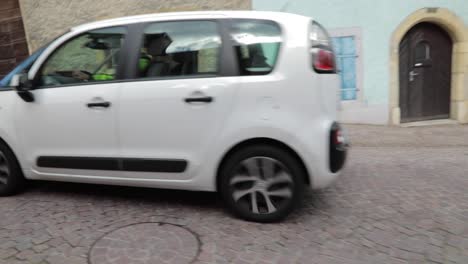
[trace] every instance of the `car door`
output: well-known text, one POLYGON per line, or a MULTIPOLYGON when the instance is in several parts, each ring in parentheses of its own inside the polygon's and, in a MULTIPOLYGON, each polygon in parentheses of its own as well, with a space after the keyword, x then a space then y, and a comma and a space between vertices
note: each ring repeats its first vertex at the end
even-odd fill
POLYGON ((196 174, 214 140, 222 127, 223 121, 231 107, 236 84, 233 74, 234 68, 232 63, 233 53, 226 42, 221 26, 222 22, 214 20, 190 20, 186 21, 172 21, 149 23, 142 27, 141 45, 136 45, 139 63, 135 76, 135 82, 127 82, 122 85, 118 125, 123 163, 124 177, 154 180, 185 180, 196 174))
POLYGON ((118 98, 120 83, 119 63, 124 57, 120 51, 124 42, 126 27, 112 27, 65 35, 52 44, 41 56, 31 70, 30 77, 34 79, 34 88, 31 92, 34 98, 34 102, 25 102, 18 96, 15 105, 15 118, 19 140, 22 145, 22 163, 30 177, 42 179, 61 180, 77 180, 81 177, 84 181, 91 176, 119 176, 117 156, 118 156, 117 119, 118 98))

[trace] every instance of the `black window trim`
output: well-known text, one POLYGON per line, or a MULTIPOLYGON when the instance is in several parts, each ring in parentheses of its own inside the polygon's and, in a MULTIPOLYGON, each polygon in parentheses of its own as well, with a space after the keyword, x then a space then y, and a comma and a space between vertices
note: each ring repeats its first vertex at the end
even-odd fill
MULTIPOLYGON (((210 78, 214 78, 240 76, 237 57, 234 48, 234 42, 231 37, 232 18, 198 18, 196 19, 185 19, 169 20, 151 21, 139 23, 135 23, 95 28, 72 37, 68 39, 57 47, 45 60, 34 77, 35 89, 41 89, 60 88, 89 85, 109 84, 118 83, 172 80, 210 78), (186 21, 212 21, 218 23, 218 29, 222 42, 219 63, 219 70, 217 74, 204 74, 177 76, 173 76, 146 78, 138 78, 137 73, 139 53, 144 37, 144 29, 150 24, 165 22, 184 22, 186 21), (115 80, 69 84, 42 86, 37 85, 42 68, 51 56, 63 45, 89 31, 109 28, 122 27, 126 29, 124 42, 121 48, 120 61, 115 80)), ((272 22, 282 31, 281 26, 274 21, 263 19, 234 19, 237 20, 256 20, 272 22)), ((279 56, 276 63, 278 65, 279 56)), ((251 75, 255 77, 260 75, 251 75)))
POLYGON ((118 83, 123 81, 123 71, 125 67, 126 63, 126 59, 125 52, 123 52, 128 44, 129 40, 129 37, 133 24, 124 24, 122 25, 108 26, 91 29, 84 32, 79 33, 64 41, 51 52, 40 66, 33 79, 33 84, 34 90, 54 88, 61 88, 79 86, 89 85, 106 84, 118 83), (121 51, 119 55, 119 64, 116 72, 116 76, 115 80, 102 81, 94 82, 87 82, 70 84, 52 85, 40 85, 40 78, 43 68, 52 56, 62 47, 66 44, 75 39, 80 37, 85 34, 89 33, 90 31, 108 29, 110 28, 125 28, 124 38, 124 42, 121 48, 121 51))
POLYGON ((282 25, 273 20, 267 19, 243 18, 197 18, 195 19, 184 19, 152 21, 137 23, 132 23, 94 28, 76 35, 68 39, 59 45, 46 59, 42 64, 33 79, 34 89, 43 89, 105 84, 147 81, 190 79, 228 77, 236 76, 249 77, 267 76, 275 73, 282 59, 284 40, 284 31, 282 25), (212 21, 217 23, 222 42, 219 62, 219 70, 217 74, 204 74, 177 76, 171 76, 147 78, 137 78, 137 69, 140 49, 144 38, 144 30, 148 25, 156 23, 173 22, 185 22, 187 21, 212 21), (52 55, 65 44, 82 35, 94 30, 100 30, 108 28, 114 28, 121 27, 125 29, 124 42, 121 48, 120 61, 115 80, 56 85, 38 86, 40 75, 42 69, 52 55), (275 25, 279 30, 282 41, 279 46, 276 61, 270 72, 266 74, 244 75, 240 75, 239 62, 235 50, 235 43, 231 36, 232 25, 237 21, 255 21, 275 25))

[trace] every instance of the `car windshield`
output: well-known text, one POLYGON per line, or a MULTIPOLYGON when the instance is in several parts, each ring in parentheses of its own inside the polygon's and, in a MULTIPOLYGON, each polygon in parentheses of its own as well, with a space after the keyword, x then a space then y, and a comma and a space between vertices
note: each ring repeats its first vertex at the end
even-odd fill
POLYGON ((29 69, 39 56, 40 56, 47 46, 47 45, 39 49, 22 62, 16 67, 0 81, 0 88, 10 87, 9 86, 10 82, 13 76, 20 73, 25 72, 29 69))

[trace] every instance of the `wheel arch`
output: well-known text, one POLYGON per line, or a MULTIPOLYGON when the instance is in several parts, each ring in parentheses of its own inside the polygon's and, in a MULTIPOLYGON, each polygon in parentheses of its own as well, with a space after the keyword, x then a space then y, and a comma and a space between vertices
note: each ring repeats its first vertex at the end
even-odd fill
POLYGON ((302 169, 305 173, 305 177, 304 182, 309 186, 311 185, 309 172, 303 160, 299 154, 293 148, 281 141, 275 139, 264 137, 258 137, 256 138, 252 138, 244 140, 235 144, 224 153, 218 164, 216 168, 216 180, 215 184, 217 192, 219 190, 220 178, 220 174, 221 170, 225 163, 232 154, 244 148, 255 145, 272 145, 281 149, 287 152, 293 156, 300 164, 302 169))
POLYGON ((6 146, 11 152, 13 154, 16 161, 20 168, 23 169, 22 165, 21 167, 20 159, 19 159, 17 154, 15 150, 11 146, 1 135, 0 137, 0 142, 6 146))

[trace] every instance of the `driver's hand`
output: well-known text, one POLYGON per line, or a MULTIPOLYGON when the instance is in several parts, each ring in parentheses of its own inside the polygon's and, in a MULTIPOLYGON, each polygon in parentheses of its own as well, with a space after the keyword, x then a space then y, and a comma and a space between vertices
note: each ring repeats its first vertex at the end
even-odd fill
POLYGON ((72 77, 76 79, 78 79, 84 81, 88 81, 90 76, 87 74, 81 71, 77 70, 72 72, 72 77))

